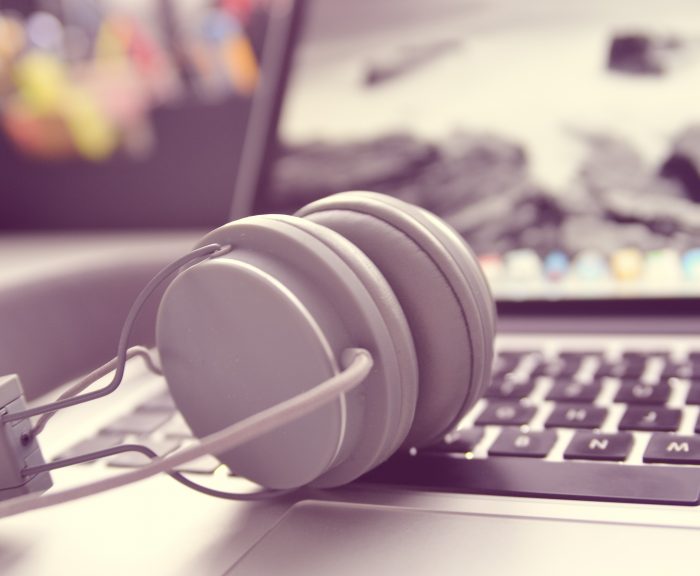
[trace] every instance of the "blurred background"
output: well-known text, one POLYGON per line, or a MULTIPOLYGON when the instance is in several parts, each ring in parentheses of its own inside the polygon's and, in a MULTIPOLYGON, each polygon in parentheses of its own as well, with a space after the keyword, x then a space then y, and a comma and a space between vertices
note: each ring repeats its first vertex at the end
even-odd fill
POLYGON ((17 0, 0 0, 0 227, 4 229, 81 229, 135 227, 211 227, 223 222, 228 214, 252 96, 257 82, 263 36, 267 25, 267 3, 254 0, 17 0))
MULTIPOLYGON (((135 297, 159 269, 186 253, 206 230, 228 222, 252 110, 265 85, 268 42, 284 20, 284 0, 0 0, 0 271, 0 373, 21 373, 26 396, 34 398, 112 358, 122 324, 135 297)), ((141 311, 131 341, 153 345, 158 293, 141 311)))
MULTIPOLYGON (((315 0, 307 2, 301 41, 289 47, 292 57, 275 138, 263 147, 253 201, 242 210, 291 212, 311 200, 345 189, 370 189, 391 194, 431 209, 451 223, 472 244, 500 300, 700 297, 700 23, 700 4, 693 0, 563 2, 559 0, 382 0, 358 2, 315 0)), ((236 185, 244 137, 258 77, 269 4, 264 0, 0 0, 0 229, 189 228, 213 227, 227 221, 232 197, 242 196, 236 185)))

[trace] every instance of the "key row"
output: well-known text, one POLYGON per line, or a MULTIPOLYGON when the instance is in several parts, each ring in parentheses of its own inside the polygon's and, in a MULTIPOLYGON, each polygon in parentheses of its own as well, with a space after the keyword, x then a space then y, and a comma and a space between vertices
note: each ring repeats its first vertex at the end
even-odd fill
MULTIPOLYGON (((629 456, 634 444, 634 438, 631 432, 621 432, 608 434, 586 431, 577 431, 564 451, 564 458, 570 460, 623 461, 629 456)), ((547 456, 558 439, 556 430, 528 432, 515 428, 504 428, 488 450, 489 456, 508 456, 542 458, 547 456)), ((653 433, 644 452, 643 460, 647 463, 700 464, 700 436, 691 436, 663 433, 653 433)), ((444 441, 430 448, 429 452, 470 453, 484 436, 483 428, 476 427, 451 432, 444 441)))
MULTIPOLYGON (((621 430, 656 431, 676 431, 681 422, 682 410, 660 407, 628 406, 625 411, 617 427, 621 430)), ((545 422, 545 427, 592 429, 600 428, 608 416, 608 408, 581 404, 566 404, 556 404, 545 422)), ((520 426, 529 424, 537 411, 536 406, 510 402, 491 402, 486 405, 475 421, 476 425, 491 425, 520 426)), ((700 434, 700 417, 695 425, 695 432, 700 434)))
MULTIPOLYGON (((126 443, 124 436, 110 433, 89 438, 78 443, 62 454, 55 460, 75 457, 117 446, 126 443)), ((136 468, 149 463, 151 459, 139 452, 124 452, 106 459, 107 465, 111 467, 124 468, 136 468)), ((207 455, 179 466, 175 469, 181 472, 200 474, 211 474, 222 464, 213 456, 207 455)), ((141 439, 135 443, 148 447, 160 456, 165 456, 175 451, 183 445, 182 440, 173 438, 164 438, 160 440, 149 439, 141 439)))
MULTIPOLYGON (((673 355, 670 350, 662 349, 652 350, 627 350, 622 352, 619 356, 621 360, 638 361, 651 358, 671 359, 673 355)), ((603 359, 608 355, 604 349, 590 350, 581 349, 583 350, 563 350, 559 351, 555 358, 568 360, 592 357, 603 359)), ((497 360, 517 362, 524 358, 529 356, 542 357, 542 351, 537 349, 523 350, 500 350, 497 354, 497 360)), ((700 362, 700 350, 691 350, 686 355, 687 361, 692 362, 700 362)))
MULTIPOLYGON (((669 352, 644 353, 638 352, 627 352, 615 361, 607 360, 603 352, 589 352, 583 353, 560 353, 557 357, 547 359, 537 352, 530 352, 529 370, 528 374, 530 378, 545 376, 556 378, 572 378, 579 373, 585 359, 591 358, 596 360, 597 366, 592 375, 596 378, 608 377, 623 378, 640 378, 645 372, 652 357, 660 366, 659 376, 663 378, 678 377, 700 380, 700 359, 696 352, 691 352, 685 361, 673 361, 669 352)), ((501 378, 515 371, 527 355, 501 353, 494 362, 493 374, 496 379, 501 378)))
MULTIPOLYGON (((613 401, 619 403, 641 405, 663 405, 669 400, 672 389, 670 383, 649 384, 636 381, 624 381, 619 384, 619 388, 613 401)), ((558 402, 593 403, 597 399, 602 389, 602 384, 597 381, 586 383, 567 380, 553 383, 545 399, 558 402)), ((535 385, 533 381, 521 382, 513 380, 505 380, 491 384, 483 395, 487 398, 501 400, 521 400, 528 397, 534 390, 535 385)), ((685 403, 691 405, 700 405, 700 383, 689 385, 685 403)))

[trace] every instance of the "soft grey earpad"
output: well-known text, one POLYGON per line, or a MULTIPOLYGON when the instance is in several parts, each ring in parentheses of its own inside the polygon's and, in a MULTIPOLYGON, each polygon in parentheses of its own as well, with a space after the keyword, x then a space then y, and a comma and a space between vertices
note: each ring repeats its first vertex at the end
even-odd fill
POLYGON ((404 446, 422 446, 435 440, 452 428, 480 395, 488 379, 492 357, 493 336, 492 301, 472 276, 481 274, 472 254, 458 237, 448 237, 436 229, 436 225, 416 207, 395 199, 378 194, 362 192, 350 192, 334 195, 306 206, 297 214, 338 232, 357 246, 376 264, 393 289, 407 318, 415 344, 419 371, 419 392, 415 418, 404 446))
POLYGON ((358 247, 341 235, 328 228, 308 220, 281 215, 268 215, 263 218, 280 221, 296 227, 312 236, 334 251, 354 272, 363 285, 377 307, 390 334, 400 366, 399 390, 396 396, 402 399, 397 407, 398 417, 393 438, 388 438, 373 466, 377 465, 398 449, 408 433, 414 419, 418 393, 418 375, 414 341, 404 311, 390 285, 372 261, 358 247))

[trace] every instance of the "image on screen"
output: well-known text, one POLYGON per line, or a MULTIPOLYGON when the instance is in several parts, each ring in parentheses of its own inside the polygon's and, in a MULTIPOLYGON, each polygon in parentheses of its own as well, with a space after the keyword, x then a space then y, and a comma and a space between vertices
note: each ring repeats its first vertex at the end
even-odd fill
POLYGON ((291 211, 314 199, 342 190, 367 189, 387 193, 433 210, 456 228, 476 251, 498 299, 542 299, 700 297, 700 43, 700 4, 687 0, 636 2, 519 0, 410 2, 383 0, 369 7, 335 1, 318 3, 306 30, 306 40, 295 56, 280 121, 275 167, 267 187, 266 208, 291 211))

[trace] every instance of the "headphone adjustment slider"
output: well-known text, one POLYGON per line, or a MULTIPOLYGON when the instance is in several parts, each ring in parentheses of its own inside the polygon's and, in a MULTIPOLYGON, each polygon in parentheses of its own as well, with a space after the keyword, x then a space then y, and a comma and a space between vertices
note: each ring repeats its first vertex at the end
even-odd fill
POLYGON ((49 472, 44 472, 30 476, 23 473, 24 469, 33 466, 44 464, 44 459, 37 440, 31 433, 31 424, 28 418, 10 422, 3 420, 7 415, 25 410, 26 404, 21 383, 17 375, 0 376, 0 501, 26 494, 45 491, 53 485, 49 472))

